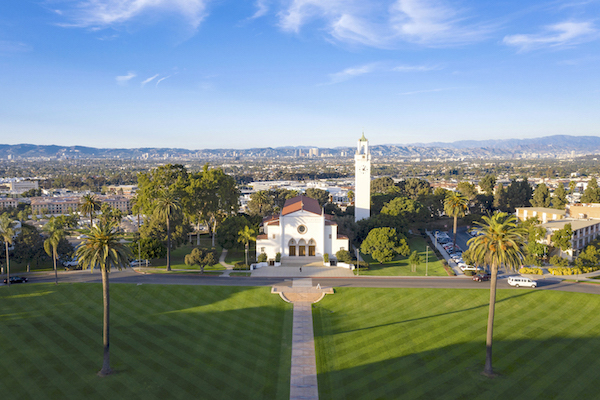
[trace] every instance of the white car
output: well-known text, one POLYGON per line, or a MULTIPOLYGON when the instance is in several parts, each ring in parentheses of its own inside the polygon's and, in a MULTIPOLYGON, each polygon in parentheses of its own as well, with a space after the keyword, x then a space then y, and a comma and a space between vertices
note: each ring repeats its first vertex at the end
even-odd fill
POLYGON ((151 264, 149 260, 134 260, 130 262, 130 266, 133 267, 139 267, 148 266, 151 264))
POLYGON ((510 276, 508 279, 508 284, 512 286, 518 287, 522 286, 525 287, 529 287, 533 288, 537 287, 537 281, 531 279, 526 277, 518 276, 510 276))
POLYGON ((461 263, 460 262, 459 267, 463 272, 466 271, 482 271, 485 269, 482 267, 477 267, 465 264, 466 263, 461 263))

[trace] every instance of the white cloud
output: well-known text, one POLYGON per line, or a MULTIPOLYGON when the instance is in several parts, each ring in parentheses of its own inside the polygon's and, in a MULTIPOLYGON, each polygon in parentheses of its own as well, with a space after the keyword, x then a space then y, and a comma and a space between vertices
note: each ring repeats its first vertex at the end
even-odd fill
POLYGON ((181 14, 191 24, 193 28, 197 28, 206 15, 206 9, 207 3, 211 0, 85 0, 74 7, 61 10, 62 14, 74 22, 63 25, 65 26, 85 27, 94 28, 103 28, 124 23, 146 12, 154 12, 158 13, 171 12, 181 14))
POLYGON ((325 30, 335 39, 341 42, 356 43, 377 47, 392 47, 403 41, 428 45, 460 44, 482 40, 490 29, 465 23, 464 11, 453 8, 444 0, 328 0, 292 0, 278 13, 280 27, 285 31, 298 33, 304 25, 316 21, 320 21, 325 24, 325 30))
POLYGON ((31 46, 21 42, 10 41, 0 40, 0 53, 17 53, 28 52, 32 50, 31 46))
POLYGON ((155 74, 155 75, 149 78, 148 78, 141 83, 141 85, 142 87, 146 85, 148 83, 155 79, 159 76, 159 74, 155 74))
POLYGON ((451 88, 441 88, 435 89, 423 90, 407 92, 399 93, 399 95, 411 95, 425 93, 439 92, 457 89, 458 88, 449 87, 451 88))
POLYGON ((373 63, 360 66, 347 68, 342 71, 335 73, 329 75, 330 79, 329 84, 333 84, 342 82, 358 76, 371 73, 377 70, 379 65, 377 63, 373 63))
POLYGON ((442 68, 438 66, 420 65, 400 65, 398 66, 397 66, 392 69, 393 71, 402 72, 423 72, 436 70, 440 70, 442 68))
POLYGON ((250 18, 250 19, 254 19, 259 18, 265 15, 266 15, 269 10, 268 1, 266 0, 257 0, 255 4, 257 10, 256 11, 250 18))
POLYGON ((542 47, 558 47, 574 45, 584 42, 596 39, 598 36, 598 32, 591 22, 564 22, 553 25, 546 26, 543 33, 535 34, 523 34, 509 35, 504 37, 503 42, 508 45, 518 47, 520 51, 525 51, 542 47))
POLYGON ((121 85, 124 85, 132 79, 136 77, 138 75, 134 72, 130 71, 127 75, 121 76, 117 76, 116 79, 117 83, 121 85))
POLYGON ((159 86, 157 85, 166 79, 170 78, 173 75, 169 75, 169 76, 164 77, 157 80, 156 85, 157 86, 159 86))

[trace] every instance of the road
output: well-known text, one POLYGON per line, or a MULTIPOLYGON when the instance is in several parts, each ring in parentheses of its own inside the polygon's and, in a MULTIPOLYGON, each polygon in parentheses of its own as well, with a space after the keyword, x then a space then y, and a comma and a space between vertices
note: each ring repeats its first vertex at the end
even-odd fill
MULTIPOLYGON (((489 282, 475 282, 469 277, 370 277, 361 276, 350 278, 313 278, 313 285, 332 287, 402 288, 434 288, 457 289, 489 289, 489 282)), ((263 278, 202 276, 194 274, 141 274, 129 269, 121 271, 113 271, 110 275, 110 283, 149 284, 198 285, 215 286, 258 286, 291 285, 292 278, 263 278)), ((537 290, 556 290, 583 293, 600 294, 600 285, 586 283, 564 282, 559 279, 539 279, 537 290)), ((100 271, 96 270, 92 273, 85 271, 72 271, 59 274, 59 282, 90 282, 101 283, 100 271)), ((29 277, 29 282, 54 282, 54 275, 38 276, 29 277)), ((506 277, 501 277, 498 281, 498 289, 524 290, 524 288, 515 288, 507 284, 506 277)))

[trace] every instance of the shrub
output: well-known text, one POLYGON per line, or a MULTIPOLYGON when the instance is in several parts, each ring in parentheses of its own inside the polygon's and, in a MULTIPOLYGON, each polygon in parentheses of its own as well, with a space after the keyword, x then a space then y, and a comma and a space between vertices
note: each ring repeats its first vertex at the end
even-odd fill
POLYGON ((276 262, 280 262, 281 260, 281 254, 279 251, 277 254, 276 252, 275 260, 276 262))
POLYGON ((569 263, 568 259, 556 255, 551 257, 549 261, 551 265, 558 267, 568 267, 569 263))
POLYGON ((441 263, 446 272, 449 276, 456 276, 456 274, 453 269, 449 267, 447 261, 443 259, 442 258, 441 263))
POLYGON ((268 258, 266 253, 262 253, 258 256, 257 260, 259 263, 264 262, 266 262, 268 258))
POLYGON ((520 268, 518 272, 521 274, 531 274, 542 275, 543 273, 541 269, 537 268, 536 268, 522 267, 524 268, 520 268))
POLYGON ((554 275, 575 275, 592 272, 599 270, 600 266, 595 266, 593 267, 564 267, 548 268, 549 272, 554 275))
POLYGON ((349 251, 345 250, 338 250, 340 251, 336 252, 336 257, 339 262, 348 263, 352 263, 352 257, 349 251))
POLYGON ((250 269, 250 265, 246 264, 242 261, 235 263, 233 270, 248 270, 250 269))
POLYGON ((464 274, 467 276, 473 276, 477 273, 475 272, 477 271, 468 270, 464 271, 464 274))
POLYGON ((328 253, 324 253, 323 255, 323 259, 324 263, 328 263, 329 261, 329 255, 328 253))

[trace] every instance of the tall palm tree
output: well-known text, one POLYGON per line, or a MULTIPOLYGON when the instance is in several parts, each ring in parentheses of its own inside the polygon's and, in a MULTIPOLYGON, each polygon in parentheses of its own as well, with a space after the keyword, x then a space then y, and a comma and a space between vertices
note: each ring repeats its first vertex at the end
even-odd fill
POLYGON ((255 230, 250 228, 246 225, 243 229, 238 232, 239 237, 238 238, 238 242, 243 243, 244 243, 245 247, 245 262, 247 266, 248 264, 248 259, 249 245, 250 241, 255 241, 256 237, 255 230))
POLYGON ((100 210, 101 206, 100 202, 95 194, 85 194, 81 199, 80 204, 80 208, 83 213, 90 216, 90 229, 93 225, 93 216, 96 211, 100 210))
POLYGON ((169 192, 163 192, 156 200, 156 206, 154 213, 157 217, 157 218, 166 220, 167 236, 167 271, 171 271, 170 261, 171 239, 170 221, 180 209, 180 205, 179 200, 175 197, 173 193, 169 192))
POLYGON ((515 271, 521 265, 524 257, 522 249, 526 231, 518 226, 516 217, 500 211, 490 217, 483 216, 484 223, 475 222, 481 234, 468 241, 469 250, 477 265, 491 265, 491 273, 490 299, 486 340, 486 359, 483 373, 488 376, 493 376, 492 359, 493 326, 494 320, 498 268, 502 265, 515 271))
POLYGON ((47 254, 52 257, 53 261, 55 276, 55 284, 58 284, 57 271, 58 249, 59 244, 65 236, 65 230, 58 228, 56 228, 49 231, 50 235, 44 242, 44 248, 47 254))
POLYGON ((109 273, 112 267, 116 267, 119 269, 126 266, 131 256, 129 247, 121 242, 122 234, 118 229, 116 225, 111 223, 105 225, 102 221, 88 231, 87 236, 79 246, 76 251, 79 263, 83 269, 91 268, 92 272, 94 267, 98 266, 101 270, 103 291, 103 304, 104 308, 103 329, 103 363, 98 375, 103 376, 109 375, 112 371, 110 367, 109 338, 109 313, 110 309, 109 282, 109 273))
POLYGON ((448 192, 445 199, 444 204, 444 212, 448 215, 453 217, 454 219, 453 231, 454 235, 453 240, 453 249, 456 245, 457 225, 457 221, 458 217, 464 216, 468 203, 468 198, 459 192, 448 192))
POLYGON ((9 249, 9 245, 13 244, 13 239, 15 235, 15 231, 13 227, 15 222, 6 214, 2 214, 0 217, 0 237, 4 241, 5 245, 6 253, 7 277, 7 285, 10 285, 10 270, 9 249))

